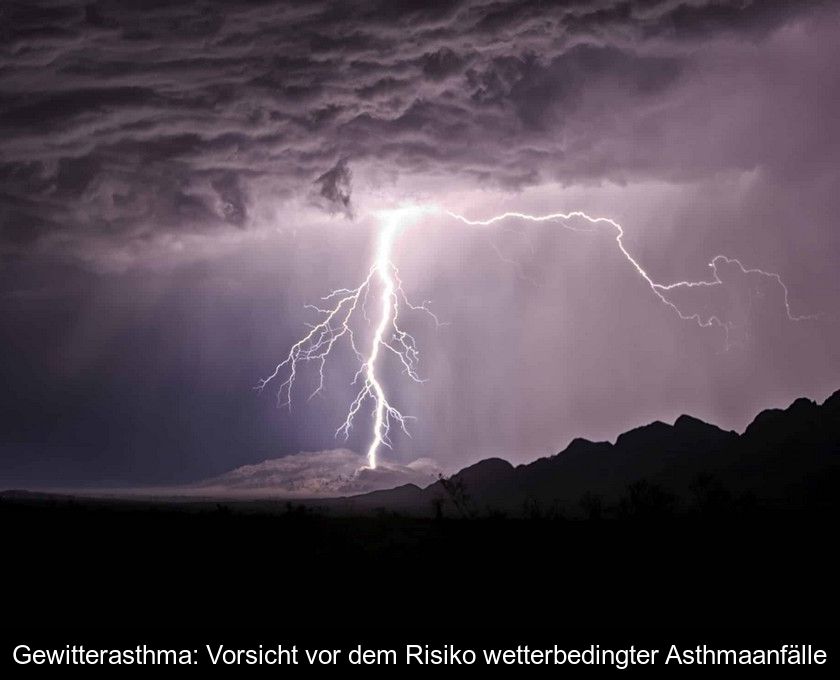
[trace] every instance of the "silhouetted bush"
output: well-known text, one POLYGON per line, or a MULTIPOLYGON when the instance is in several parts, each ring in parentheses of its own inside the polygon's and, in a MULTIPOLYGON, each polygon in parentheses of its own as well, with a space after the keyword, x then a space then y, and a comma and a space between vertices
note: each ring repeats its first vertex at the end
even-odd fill
POLYGON ((539 500, 530 496, 523 502, 523 518, 531 520, 550 520, 555 521, 565 519, 565 518, 557 500, 547 507, 543 507, 539 500))
POLYGON ((677 504, 677 497, 663 487, 643 479, 628 485, 627 490, 627 495, 621 498, 618 505, 617 514, 619 518, 626 519, 658 520, 672 518, 676 510, 677 504))

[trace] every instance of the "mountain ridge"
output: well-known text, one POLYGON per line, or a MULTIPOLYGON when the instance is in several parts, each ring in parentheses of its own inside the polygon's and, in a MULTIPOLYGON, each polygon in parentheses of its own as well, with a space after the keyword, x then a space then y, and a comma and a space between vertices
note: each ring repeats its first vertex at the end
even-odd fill
POLYGON ((840 467, 840 389, 819 404, 807 398, 797 398, 787 407, 761 410, 740 435, 683 413, 670 425, 658 420, 621 433, 614 442, 593 442, 578 436, 558 453, 516 466, 498 457, 484 459, 430 485, 403 493, 404 486, 325 502, 340 511, 343 504, 350 504, 355 511, 374 508, 424 515, 444 510, 452 514, 495 512, 517 513, 530 504, 561 508, 567 514, 577 515, 582 497, 599 498, 605 503, 620 503, 628 488, 641 482, 664 489, 680 498, 697 492, 698 480, 713 479, 716 486, 733 496, 753 498, 766 505, 802 505, 810 502, 809 489, 823 474, 833 481, 840 467))

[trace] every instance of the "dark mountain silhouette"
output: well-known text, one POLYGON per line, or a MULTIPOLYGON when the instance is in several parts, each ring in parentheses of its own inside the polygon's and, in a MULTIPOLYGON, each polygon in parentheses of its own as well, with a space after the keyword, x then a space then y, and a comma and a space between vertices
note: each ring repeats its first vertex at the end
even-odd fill
POLYGON ((687 415, 680 416, 672 426, 658 421, 621 434, 614 443, 575 439, 561 453, 516 467, 498 458, 485 459, 423 489, 413 485, 323 503, 326 507, 341 512, 390 511, 421 515, 439 513, 480 515, 497 512, 512 514, 554 513, 572 517, 590 514, 592 503, 618 511, 655 502, 684 510, 720 506, 730 509, 751 504, 765 510, 818 508, 832 504, 840 477, 840 390, 820 405, 805 398, 798 399, 786 409, 763 410, 742 434, 724 430, 687 415))

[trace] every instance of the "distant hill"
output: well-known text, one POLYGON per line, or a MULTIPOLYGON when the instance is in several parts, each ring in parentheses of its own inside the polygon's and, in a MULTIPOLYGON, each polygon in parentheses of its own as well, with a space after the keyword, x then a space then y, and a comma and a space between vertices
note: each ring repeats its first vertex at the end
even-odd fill
POLYGON ((347 498, 319 501, 320 506, 342 513, 395 512, 415 515, 478 516, 497 513, 512 515, 577 517, 581 516, 700 511, 729 513, 757 508, 763 510, 785 510, 834 508, 840 485, 840 390, 820 405, 802 397, 786 408, 762 411, 742 434, 721 429, 689 416, 680 416, 672 426, 658 421, 620 435, 614 444, 576 439, 561 453, 516 467, 498 458, 483 460, 424 488, 412 484, 347 498))
MULTIPOLYGON (((761 411, 742 434, 725 430, 683 414, 671 425, 657 421, 621 434, 614 443, 575 439, 561 453, 516 467, 501 458, 484 459, 434 483, 434 469, 423 460, 404 468, 392 466, 367 472, 372 478, 356 480, 341 478, 334 492, 346 494, 375 482, 384 486, 405 481, 416 482, 350 496, 319 498, 301 495, 312 490, 312 482, 288 503, 323 513, 341 515, 399 514, 417 517, 480 517, 497 516, 541 518, 650 517, 696 514, 721 518, 758 512, 813 513, 835 517, 840 506, 840 390, 821 404, 801 397, 786 408, 761 411)), ((197 485, 191 495, 178 494, 179 489, 150 490, 144 493, 39 492, 12 490, 0 492, 0 501, 19 502, 67 501, 85 497, 194 504, 197 508, 221 500, 242 508, 280 510, 287 506, 284 498, 260 496, 261 486, 250 496, 215 495, 213 486, 197 485)), ((285 469, 297 460, 281 459, 239 469, 212 482, 233 478, 249 485, 285 469)), ((360 455, 336 450, 330 454, 339 455, 351 472, 359 467, 360 455)))

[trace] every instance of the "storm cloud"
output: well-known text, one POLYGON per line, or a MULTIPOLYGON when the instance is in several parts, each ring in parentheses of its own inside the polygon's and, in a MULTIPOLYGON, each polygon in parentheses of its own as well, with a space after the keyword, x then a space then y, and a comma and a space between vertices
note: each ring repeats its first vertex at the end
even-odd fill
POLYGON ((351 202, 351 191, 352 175, 346 159, 341 159, 335 166, 316 179, 315 183, 319 188, 317 199, 327 212, 339 212, 352 219, 353 213, 351 202))
POLYGON ((709 101, 696 72, 728 67, 706 56, 718 48, 749 51, 780 27, 802 19, 819 22, 820 3, 792 2, 493 2, 478 0, 439 2, 205 2, 145 3, 11 2, 3 4, 0 85, 0 134, 4 140, 0 166, 0 249, 10 255, 42 247, 83 253, 92 241, 104 258, 112 248, 142 255, 145 244, 173 236, 253 227, 258 220, 254 207, 268 196, 280 200, 308 195, 314 181, 327 209, 350 215, 349 165, 375 166, 408 176, 420 172, 472 184, 519 188, 548 181, 575 182, 706 176, 728 169, 765 165, 783 172, 786 145, 806 145, 817 161, 821 153, 811 138, 825 133, 838 142, 827 121, 837 110, 818 111, 814 130, 796 132, 797 138, 763 146, 751 126, 739 131, 736 144, 684 135, 684 127, 707 115, 709 101))

